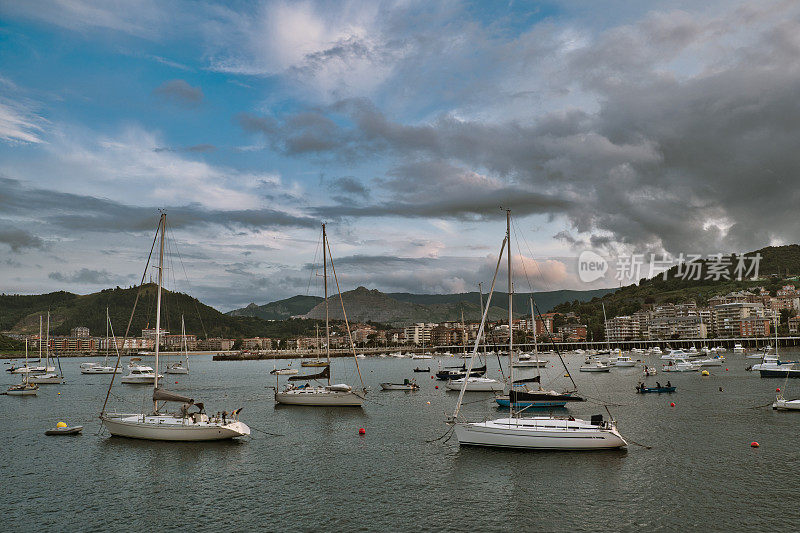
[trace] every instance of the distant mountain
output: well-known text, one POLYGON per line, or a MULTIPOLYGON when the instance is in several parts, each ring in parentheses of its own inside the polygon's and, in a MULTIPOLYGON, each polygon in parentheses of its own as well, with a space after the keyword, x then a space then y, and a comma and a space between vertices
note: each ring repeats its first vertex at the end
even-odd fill
MULTIPOLYGON (((385 293, 360 287, 354 290, 343 293, 348 319, 355 322, 370 320, 398 326, 421 322, 459 321, 463 310, 466 321, 480 320, 480 301, 478 292, 454 294, 437 294, 385 293)), ((324 319, 323 298, 312 296, 296 296, 259 306, 253 303, 244 308, 228 312, 229 316, 248 316, 275 320, 298 316, 320 319, 324 319)), ((585 301, 605 295, 615 289, 598 289, 585 291, 564 290, 535 293, 535 300, 541 312, 546 312, 562 302, 585 301)), ((497 291, 493 297, 489 318, 493 320, 500 320, 507 316, 508 300, 507 293, 497 291)), ((529 294, 517 294, 514 298, 514 316, 530 315, 529 294)), ((335 295, 331 295, 329 303, 330 319, 342 319, 341 305, 335 295)), ((484 293, 484 303, 487 297, 484 293)))
MULTIPOLYGON (((377 290, 370 290, 363 287, 341 293, 348 320, 352 322, 363 322, 369 320, 398 326, 412 324, 418 322, 460 321, 462 309, 466 321, 479 319, 479 302, 464 302, 460 301, 425 305, 398 300, 377 290)), ((329 318, 338 320, 343 319, 342 304, 337 295, 329 299, 329 318)), ((325 319, 325 309, 324 302, 317 305, 306 314, 306 318, 325 319)), ((501 309, 492 305, 489 316, 494 320, 502 318, 506 313, 501 309)))
MULTIPOLYGON (((86 295, 79 295, 62 291, 43 295, 0 295, 0 331, 31 334, 38 333, 40 315, 46 321, 47 312, 50 311, 51 333, 58 335, 68 335, 71 328, 79 326, 89 327, 91 336, 104 336, 106 331, 106 307, 108 307, 115 335, 121 338, 129 321, 138 287, 109 289, 86 295)), ((185 319, 186 332, 201 338, 218 336, 232 338, 260 336, 283 338, 300 334, 311 334, 314 330, 314 322, 303 320, 289 320, 270 322, 254 317, 226 315, 188 295, 164 290, 162 298, 162 327, 172 333, 180 332, 182 315, 185 319)), ((148 284, 143 287, 131 327, 131 336, 140 336, 142 328, 153 327, 155 320, 155 307, 156 285, 148 284)))
MULTIPOLYGON (((562 290, 532 293, 538 309, 544 313, 549 311, 555 306, 565 302, 580 301, 587 301, 615 291, 617 289, 610 288, 581 291, 569 290, 562 290)), ((472 302, 478 307, 480 300, 479 292, 436 295, 403 293, 388 293, 387 296, 400 301, 424 305, 451 304, 463 302, 472 302)), ((513 302, 515 314, 530 314, 530 293, 516 293, 513 302)), ((508 310, 508 293, 496 291, 492 298, 493 306, 508 310)), ((485 303, 488 294, 484 294, 483 298, 485 303)))
POLYGON ((297 295, 290 298, 273 302, 259 306, 254 303, 250 304, 244 308, 234 310, 227 313, 230 316, 244 316, 255 317, 267 320, 282 320, 297 316, 305 315, 316 305, 324 299, 322 297, 297 295))

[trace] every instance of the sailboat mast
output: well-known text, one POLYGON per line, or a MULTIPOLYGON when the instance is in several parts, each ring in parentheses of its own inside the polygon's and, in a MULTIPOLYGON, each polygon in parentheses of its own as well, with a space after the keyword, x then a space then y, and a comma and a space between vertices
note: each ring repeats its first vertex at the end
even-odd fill
POLYGON ((40 314, 39 321, 39 332, 38 341, 39 359, 41 362, 42 348, 42 317, 40 314))
POLYGON ((328 385, 331 386, 330 367, 330 342, 329 319, 328 293, 327 280, 327 242, 326 227, 324 223, 322 225, 323 251, 323 267, 324 289, 325 317, 326 345, 326 355, 328 366, 328 385))
POLYGON ((104 365, 107 366, 107 362, 109 351, 109 342, 110 344, 109 335, 109 324, 110 320, 109 315, 109 309, 107 306, 106 311, 106 352, 105 354, 104 365))
MULTIPOLYGON (((45 356, 46 354, 45 367, 49 366, 48 365, 49 357, 49 343, 50 321, 50 312, 48 309, 47 320, 46 343, 46 347, 45 356)), ((27 367, 27 362, 26 365, 27 367)))
POLYGON ((188 371, 188 343, 186 338, 185 327, 184 317, 182 314, 181 321, 181 326, 182 344, 184 349, 185 363, 186 368, 188 371))
POLYGON ((609 351, 609 356, 610 354, 610 339, 608 333, 607 319, 606 312, 604 305, 603 303, 602 306, 604 318, 604 328, 606 340, 607 348, 609 351))
MULTIPOLYGON (((163 277, 164 238, 165 232, 166 214, 162 212, 160 223, 161 228, 159 256, 158 279, 156 318, 155 351, 155 363, 154 390, 158 388, 159 357, 160 345, 160 329, 161 307, 161 301, 163 277)), ((157 401, 154 399, 154 413, 158 411, 157 401)))
POLYGON ((30 370, 28 366, 28 340, 26 337, 25 344, 25 371, 26 369, 25 376, 25 384, 27 385, 29 384, 29 380, 30 370))
MULTIPOLYGON (((511 240, 510 209, 507 209, 507 232, 506 237, 508 244, 508 252, 507 256, 508 266, 508 313, 509 335, 509 366, 510 390, 513 390, 514 385, 513 344, 513 308, 512 253, 511 240)), ((509 412, 513 414, 513 402, 509 400, 509 412)))

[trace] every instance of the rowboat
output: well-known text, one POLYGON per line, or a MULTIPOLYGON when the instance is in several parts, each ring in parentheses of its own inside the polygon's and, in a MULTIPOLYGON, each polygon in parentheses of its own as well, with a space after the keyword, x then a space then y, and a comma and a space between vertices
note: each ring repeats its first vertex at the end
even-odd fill
POLYGON ((676 386, 672 386, 666 387, 667 386, 658 387, 653 387, 637 386, 636 391, 639 393, 671 393, 676 391, 676 386))
POLYGON ((51 436, 64 435, 77 435, 81 433, 83 429, 83 426, 75 426, 71 427, 63 426, 58 427, 45 431, 45 435, 51 436))

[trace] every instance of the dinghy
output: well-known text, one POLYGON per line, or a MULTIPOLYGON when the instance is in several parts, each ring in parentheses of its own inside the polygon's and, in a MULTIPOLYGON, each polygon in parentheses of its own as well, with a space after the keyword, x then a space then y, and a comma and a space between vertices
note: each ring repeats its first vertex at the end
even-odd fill
POLYGON ((402 384, 390 383, 381 383, 380 385, 383 390, 395 390, 412 391, 419 390, 420 386, 412 380, 405 379, 402 384))
POLYGON ((45 435, 49 436, 66 435, 80 435, 83 429, 83 426, 75 426, 69 427, 65 422, 59 422, 56 427, 45 431, 45 435))

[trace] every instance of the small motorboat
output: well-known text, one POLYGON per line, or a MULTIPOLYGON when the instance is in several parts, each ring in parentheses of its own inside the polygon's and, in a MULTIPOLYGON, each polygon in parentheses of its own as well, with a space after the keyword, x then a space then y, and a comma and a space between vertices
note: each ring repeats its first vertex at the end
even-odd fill
POLYGON ((413 371, 413 372, 422 373, 430 373, 431 370, 430 367, 422 368, 416 367, 413 371))
POLYGON ((59 422, 55 428, 45 431, 45 435, 51 436, 62 435, 80 435, 83 429, 83 426, 75 426, 69 427, 65 422, 59 422))
POLYGON ((645 376, 653 376, 657 374, 657 370, 656 367, 649 367, 645 366, 643 372, 645 376))
POLYGON ((647 387, 643 384, 639 384, 636 388, 637 393, 671 393, 676 391, 676 386, 647 387))
POLYGON ((383 390, 397 390, 412 391, 419 390, 420 386, 413 381, 406 378, 402 384, 388 383, 381 383, 380 385, 383 390))

